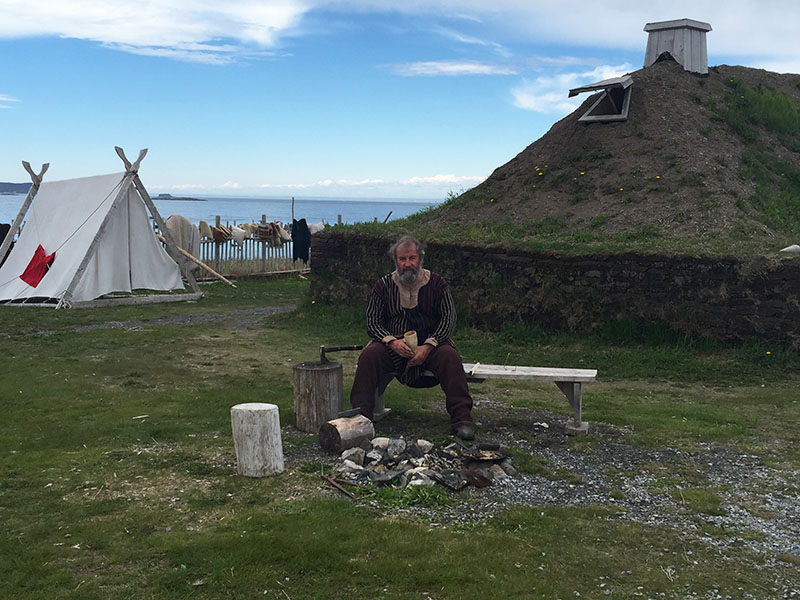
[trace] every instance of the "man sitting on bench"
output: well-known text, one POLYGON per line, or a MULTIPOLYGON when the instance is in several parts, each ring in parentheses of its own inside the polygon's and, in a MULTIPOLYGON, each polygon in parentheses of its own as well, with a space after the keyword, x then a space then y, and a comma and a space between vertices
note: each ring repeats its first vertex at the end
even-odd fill
POLYGON ((373 418, 376 388, 393 374, 402 383, 411 387, 430 387, 421 375, 426 369, 432 372, 446 395, 446 408, 450 416, 451 432, 465 440, 474 440, 475 432, 471 417, 472 402, 461 358, 450 339, 456 323, 456 312, 448 284, 441 276, 422 267, 425 250, 424 245, 413 237, 404 236, 389 248, 397 270, 380 278, 373 287, 366 310, 367 333, 372 338, 359 357, 350 399, 351 405, 369 418, 373 418), (415 330, 419 344, 415 351, 404 341, 404 333, 415 330))

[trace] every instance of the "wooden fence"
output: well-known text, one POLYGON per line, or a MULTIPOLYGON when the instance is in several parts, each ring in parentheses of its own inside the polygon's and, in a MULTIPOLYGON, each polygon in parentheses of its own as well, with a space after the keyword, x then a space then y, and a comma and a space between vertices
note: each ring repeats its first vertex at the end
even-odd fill
POLYGON ((268 263, 278 261, 292 261, 293 247, 291 241, 279 246, 272 246, 265 240, 250 238, 244 239, 241 246, 230 240, 220 243, 210 239, 202 239, 200 245, 200 260, 219 269, 222 262, 227 264, 239 262, 244 263, 261 262, 262 272, 267 272, 268 263))

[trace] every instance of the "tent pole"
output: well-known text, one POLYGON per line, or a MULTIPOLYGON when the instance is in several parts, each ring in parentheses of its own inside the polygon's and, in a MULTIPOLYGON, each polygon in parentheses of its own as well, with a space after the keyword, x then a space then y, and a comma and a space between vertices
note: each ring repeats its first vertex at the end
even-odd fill
POLYGON ((138 175, 138 171, 139 165, 147 153, 147 149, 140 150, 137 160, 132 164, 126 157, 122 148, 117 146, 115 150, 118 155, 126 166, 126 175, 132 175, 132 182, 151 214, 165 240, 166 246, 173 251, 173 255, 179 257, 179 265, 184 276, 194 292, 201 292, 195 278, 188 266, 188 261, 180 255, 178 248, 167 228, 165 223, 146 189, 142 183, 138 175))
POLYGON ((16 233, 21 225, 34 197, 38 191, 44 174, 49 169, 49 163, 44 163, 38 176, 32 169, 27 161, 22 161, 22 165, 30 175, 32 180, 32 184, 24 201, 12 225, 4 239, 0 245, 0 259, 6 255, 16 233))

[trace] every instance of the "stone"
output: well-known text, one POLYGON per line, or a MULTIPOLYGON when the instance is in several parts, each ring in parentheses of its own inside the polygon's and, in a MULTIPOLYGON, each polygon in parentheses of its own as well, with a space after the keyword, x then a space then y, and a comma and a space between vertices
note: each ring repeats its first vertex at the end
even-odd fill
POLYGON ((506 474, 510 476, 513 476, 517 474, 517 470, 513 467, 511 459, 507 457, 507 459, 502 460, 499 464, 506 474))
POLYGON ((404 439, 397 438, 390 439, 386 449, 388 456, 395 458, 405 452, 406 448, 406 443, 404 439))
POLYGON ((415 443, 416 447, 424 454, 427 454, 432 451, 434 447, 433 443, 424 439, 418 439, 415 443))
POLYGON ((421 458, 425 455, 416 443, 409 445, 406 452, 408 456, 415 459, 421 458))
POLYGON ((366 463, 380 463, 384 458, 384 453, 379 450, 375 449, 366 453, 365 457, 366 463))
POLYGON ((386 484, 390 483, 396 479, 401 475, 401 472, 393 470, 388 470, 382 473, 374 472, 370 474, 370 479, 374 482, 380 484, 386 484))
POLYGON ((421 473, 413 474, 408 483, 409 486, 420 486, 427 487, 435 485, 435 481, 434 481, 429 477, 421 473))
POLYGON ((360 466, 364 464, 364 461, 366 453, 362 448, 358 447, 353 447, 355 448, 350 448, 342 452, 341 457, 344 460, 349 460, 355 463, 360 466))
POLYGON ((387 448, 390 440, 386 437, 376 437, 372 439, 371 444, 373 448, 384 450, 387 448))
POLYGON ((452 469, 444 469, 435 475, 438 481, 447 487, 455 491, 461 490, 464 486, 459 473, 452 469))
POLYGON ((492 464, 489 470, 490 475, 490 479, 497 481, 502 480, 508 478, 508 475, 502 467, 498 464, 492 464))
POLYGON ((363 467, 350 460, 344 460, 341 466, 337 470, 344 472, 354 472, 363 470, 363 467))

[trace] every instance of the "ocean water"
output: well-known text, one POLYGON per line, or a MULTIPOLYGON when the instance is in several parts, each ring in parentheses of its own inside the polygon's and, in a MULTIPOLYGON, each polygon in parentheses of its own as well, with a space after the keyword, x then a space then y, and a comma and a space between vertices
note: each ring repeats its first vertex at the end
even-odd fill
MULTIPOLYGON (((178 213, 197 225, 202 219, 213 225, 218 215, 222 224, 230 224, 255 221, 260 221, 263 214, 268 222, 277 221, 292 223, 292 198, 222 197, 197 196, 197 200, 161 200, 154 198, 156 207, 163 218, 178 213)), ((305 218, 309 224, 323 221, 330 225, 336 224, 340 215, 343 223, 372 222, 376 217, 381 223, 389 214, 389 220, 402 218, 437 204, 434 200, 391 199, 371 200, 348 198, 296 198, 294 202, 294 217, 298 219, 305 218)), ((25 199, 25 195, 0 195, 0 223, 12 223, 25 199)))

